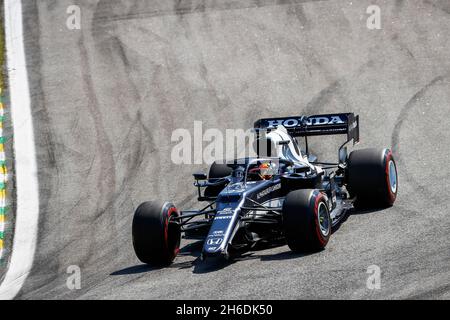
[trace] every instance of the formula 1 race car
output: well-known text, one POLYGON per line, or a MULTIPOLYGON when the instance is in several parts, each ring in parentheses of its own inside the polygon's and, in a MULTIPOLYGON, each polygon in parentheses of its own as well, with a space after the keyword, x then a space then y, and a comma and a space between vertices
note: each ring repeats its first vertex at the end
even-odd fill
POLYGON ((159 266, 170 265, 179 251, 181 237, 204 240, 201 258, 217 256, 229 258, 241 252, 249 250, 259 243, 285 242, 295 252, 308 252, 324 249, 329 240, 333 227, 337 225, 350 209, 371 206, 384 207, 393 205, 397 195, 398 185, 396 165, 390 149, 369 149, 355 150, 348 154, 346 145, 352 141, 354 146, 359 140, 359 117, 351 113, 264 119, 259 120, 254 124, 257 157, 249 157, 211 165, 208 176, 202 173, 194 174, 195 185, 198 189, 198 200, 209 202, 202 210, 180 210, 171 202, 152 201, 143 203, 135 211, 132 228, 133 245, 137 256, 142 262, 159 266), (339 149, 337 163, 320 162, 308 152, 308 136, 344 134, 348 137, 339 149), (305 137, 305 149, 301 150, 297 137, 305 137))

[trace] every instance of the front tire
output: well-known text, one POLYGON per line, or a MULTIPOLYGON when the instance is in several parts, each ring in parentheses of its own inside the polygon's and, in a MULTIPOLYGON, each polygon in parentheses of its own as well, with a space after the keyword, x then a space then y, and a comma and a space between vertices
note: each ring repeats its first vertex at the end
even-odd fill
POLYGON ((398 179, 396 165, 391 149, 363 149, 351 152, 348 159, 347 168, 347 189, 351 196, 357 196, 357 206, 362 207, 370 206, 381 207, 385 207, 392 206, 396 199, 398 190, 398 179))
POLYGON ((178 253, 180 244, 181 234, 179 224, 172 219, 179 216, 178 210, 172 203, 168 202, 162 203, 158 201, 143 202, 137 209, 134 215, 132 226, 132 230, 133 246, 138 259, 144 263, 156 266, 166 266, 171 264, 178 253))
POLYGON ((295 252, 318 251, 324 249, 328 242, 331 234, 331 219, 329 213, 326 196, 318 190, 310 189, 294 190, 288 194, 285 199, 282 210, 283 220, 283 227, 287 243, 290 249, 295 252))

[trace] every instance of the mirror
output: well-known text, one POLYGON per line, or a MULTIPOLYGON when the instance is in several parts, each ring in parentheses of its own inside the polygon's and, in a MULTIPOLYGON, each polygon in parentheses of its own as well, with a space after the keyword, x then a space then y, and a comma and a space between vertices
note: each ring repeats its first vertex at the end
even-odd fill
POLYGON ((196 181, 197 180, 205 180, 207 179, 207 175, 203 173, 194 173, 193 175, 196 181))
POLYGON ((347 160, 348 155, 347 152, 347 147, 343 147, 339 149, 339 163, 345 163, 347 160))

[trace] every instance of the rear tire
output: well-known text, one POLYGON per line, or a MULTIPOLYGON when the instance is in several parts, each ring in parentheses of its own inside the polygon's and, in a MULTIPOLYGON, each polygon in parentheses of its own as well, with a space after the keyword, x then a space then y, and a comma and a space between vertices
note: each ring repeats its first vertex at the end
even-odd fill
MULTIPOLYGON (((210 168, 208 176, 208 179, 210 179, 210 182, 215 182, 215 179, 219 178, 223 178, 228 176, 231 175, 232 169, 225 164, 219 164, 215 162, 213 162, 210 168)), ((220 192, 222 191, 225 186, 225 182, 223 185, 213 186, 209 186, 205 188, 204 196, 209 197, 217 197, 220 192)))
POLYGON ((294 190, 288 194, 285 199, 282 210, 283 220, 283 227, 287 243, 290 249, 295 252, 316 251, 324 249, 328 242, 331 234, 331 221, 327 204, 326 196, 318 190, 310 189, 294 190))
POLYGON ((162 203, 158 201, 143 202, 137 209, 134 215, 132 226, 132 230, 133 246, 136 254, 140 261, 155 266, 166 266, 172 263, 179 250, 181 235, 179 224, 169 221, 174 217, 178 217, 179 213, 175 206, 169 202, 162 203))
POLYGON ((347 164, 347 189, 351 196, 357 196, 356 206, 360 207, 368 207, 366 206, 383 207, 392 206, 396 199, 398 188, 398 179, 396 165, 391 150, 387 149, 364 149, 360 150, 356 150, 350 153, 347 164))

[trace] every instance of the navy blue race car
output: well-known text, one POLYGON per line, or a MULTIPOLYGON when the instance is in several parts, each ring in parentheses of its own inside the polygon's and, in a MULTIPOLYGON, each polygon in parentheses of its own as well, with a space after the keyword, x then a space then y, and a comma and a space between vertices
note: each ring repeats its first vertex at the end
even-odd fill
POLYGON ((382 207, 393 205, 397 195, 398 187, 397 169, 392 153, 389 149, 364 149, 347 152, 348 143, 356 144, 359 140, 359 117, 351 113, 260 119, 254 124, 257 157, 250 157, 211 165, 208 176, 202 173, 194 174, 195 184, 198 190, 198 200, 207 203, 201 210, 180 210, 171 202, 151 201, 143 203, 135 211, 132 228, 133 245, 137 256, 144 263, 159 266, 170 265, 179 251, 181 237, 204 240, 201 259, 216 256, 228 258, 251 249, 259 243, 287 243, 290 249, 297 252, 310 252, 325 249, 333 229, 351 209, 370 206, 382 207), (338 162, 321 162, 308 152, 308 136, 346 134, 346 141, 338 149, 338 162), (298 137, 305 138, 304 150, 299 146, 298 137))

